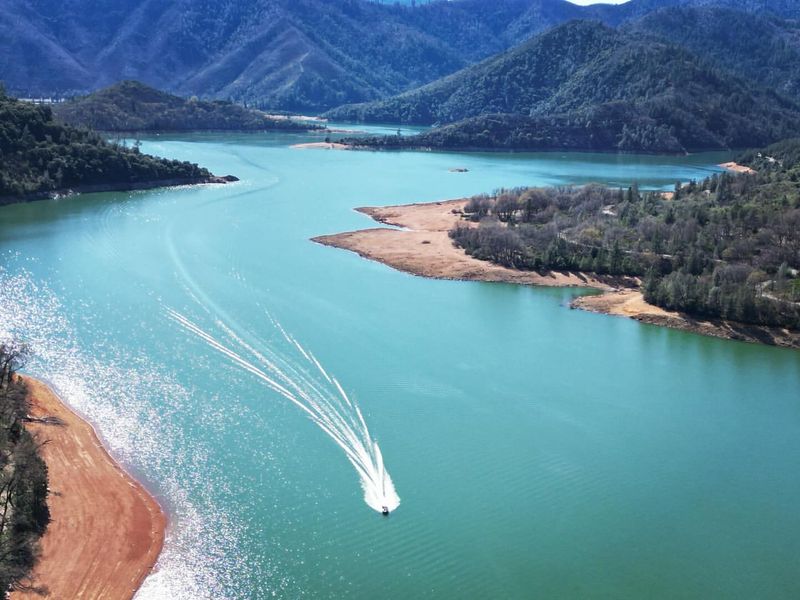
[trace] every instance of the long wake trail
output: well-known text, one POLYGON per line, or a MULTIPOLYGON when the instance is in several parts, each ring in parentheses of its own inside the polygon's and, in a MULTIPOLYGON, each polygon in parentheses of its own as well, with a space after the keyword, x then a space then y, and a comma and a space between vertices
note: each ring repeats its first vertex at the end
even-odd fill
POLYGON ((386 470, 379 445, 372 437, 359 407, 348 395, 337 379, 325 370, 321 363, 274 319, 273 324, 295 356, 295 361, 267 347, 255 348, 224 323, 216 320, 216 325, 225 334, 226 340, 216 338, 185 316, 170 308, 166 308, 169 318, 224 356, 235 366, 251 374, 263 385, 292 403, 302 411, 339 446, 359 476, 366 504, 378 512, 393 511, 399 506, 400 500, 390 476, 386 470))

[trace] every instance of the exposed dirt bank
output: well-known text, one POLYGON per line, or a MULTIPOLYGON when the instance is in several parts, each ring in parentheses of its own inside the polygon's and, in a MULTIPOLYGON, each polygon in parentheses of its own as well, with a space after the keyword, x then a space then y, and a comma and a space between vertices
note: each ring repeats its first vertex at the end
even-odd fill
MULTIPOLYGON (((158 504, 142 486, 120 468, 103 447, 92 427, 68 408, 52 390, 42 382, 26 377, 32 400, 32 418, 53 417, 61 424, 30 423, 29 428, 45 443, 42 452, 48 467, 50 495, 48 499, 52 520, 42 540, 42 556, 33 573, 33 585, 46 587, 49 591, 44 597, 56 600, 79 599, 86 600, 103 599, 126 600, 131 598, 154 566, 163 544, 166 519, 158 504)), ((35 593, 14 592, 10 597, 14 600, 43 598, 35 593)))

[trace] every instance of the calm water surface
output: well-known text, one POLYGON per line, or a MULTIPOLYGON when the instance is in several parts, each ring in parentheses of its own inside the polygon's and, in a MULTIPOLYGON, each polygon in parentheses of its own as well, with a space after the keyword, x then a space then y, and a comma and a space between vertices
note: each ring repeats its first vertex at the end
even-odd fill
POLYGON ((98 195, 8 207, 0 210, 0 329, 25 335, 39 352, 29 371, 53 382, 72 404, 94 421, 116 455, 155 492, 171 516, 168 541, 158 569, 141 590, 140 598, 692 598, 799 598, 800 589, 800 353, 711 339, 566 309, 572 291, 420 279, 308 241, 311 236, 370 226, 373 222, 351 210, 357 206, 445 199, 516 185, 600 182, 665 187, 710 173, 720 156, 638 158, 607 155, 480 155, 306 151, 289 149, 301 136, 195 135, 146 139, 142 150, 192 161, 242 178, 237 185, 98 195), (372 434, 378 439, 403 504, 386 519, 365 505, 357 476, 340 449, 295 407, 168 316, 176 310, 219 340, 227 327, 250 345, 282 349, 271 315, 317 356, 360 404, 372 434))

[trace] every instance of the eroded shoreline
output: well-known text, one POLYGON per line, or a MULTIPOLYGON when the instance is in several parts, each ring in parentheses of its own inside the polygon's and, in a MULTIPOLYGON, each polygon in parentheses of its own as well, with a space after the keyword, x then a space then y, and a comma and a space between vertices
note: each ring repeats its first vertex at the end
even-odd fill
POLYGON ((718 320, 699 320, 679 312, 670 312, 645 302, 637 282, 629 278, 603 278, 588 274, 555 272, 543 273, 515 270, 474 258, 453 244, 448 232, 459 223, 470 226, 462 217, 466 198, 439 202, 379 207, 364 207, 355 209, 383 224, 404 229, 373 228, 316 237, 311 241, 328 246, 348 250, 401 271, 427 278, 507 283, 539 286, 595 288, 605 293, 576 298, 570 306, 592 312, 631 318, 641 322, 720 338, 760 343, 800 349, 800 333, 778 328, 755 326, 718 320))
POLYGON ((9 596, 14 600, 41 598, 65 599, 70 598, 127 600, 132 598, 154 566, 163 546, 167 519, 156 500, 115 462, 103 446, 92 426, 74 412, 45 383, 25 376, 32 403, 31 416, 37 418, 52 417, 58 424, 33 422, 27 426, 44 444, 42 453, 48 468, 51 522, 41 541, 42 555, 33 572, 31 586, 47 588, 48 593, 43 596, 33 592, 15 592, 9 596))

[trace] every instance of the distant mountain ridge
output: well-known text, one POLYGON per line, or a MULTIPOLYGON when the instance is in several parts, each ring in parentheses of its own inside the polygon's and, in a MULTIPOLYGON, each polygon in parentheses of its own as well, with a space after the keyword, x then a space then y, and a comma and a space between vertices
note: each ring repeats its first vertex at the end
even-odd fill
POLYGON ((795 102, 719 69, 681 48, 657 39, 587 21, 574 21, 555 28, 507 52, 421 88, 383 101, 342 107, 327 113, 333 119, 424 124, 451 124, 411 138, 356 139, 352 144, 385 147, 423 146, 449 148, 613 150, 665 152, 748 147, 767 144, 800 134, 800 107, 795 102))
MULTIPOLYGON (((534 3, 560 6, 571 14, 581 9, 563 0, 498 0, 488 5, 475 0, 410 7, 379 4, 365 0, 231 0, 222 5, 212 0, 8 0, 0 8, 0 76, 11 90, 28 95, 61 95, 87 92, 123 79, 136 79, 155 87, 184 95, 227 98, 275 108, 302 109, 327 108, 349 102, 379 98, 431 81, 512 44, 504 32, 534 3)), ((543 28, 564 19, 557 16, 532 26, 543 28)))
POLYGON ((720 4, 747 10, 758 10, 789 18, 800 18, 800 6, 793 0, 635 0, 625 4, 581 7, 564 0, 477 0, 439 1, 411 6, 358 0, 159 0, 5 0, 0 6, 0 77, 15 94, 34 96, 60 96, 86 93, 125 79, 136 79, 154 87, 187 96, 228 99, 271 108, 321 110, 347 103, 370 101, 418 87, 513 46, 539 32, 572 19, 596 19, 614 25, 635 19, 664 6, 720 4))

